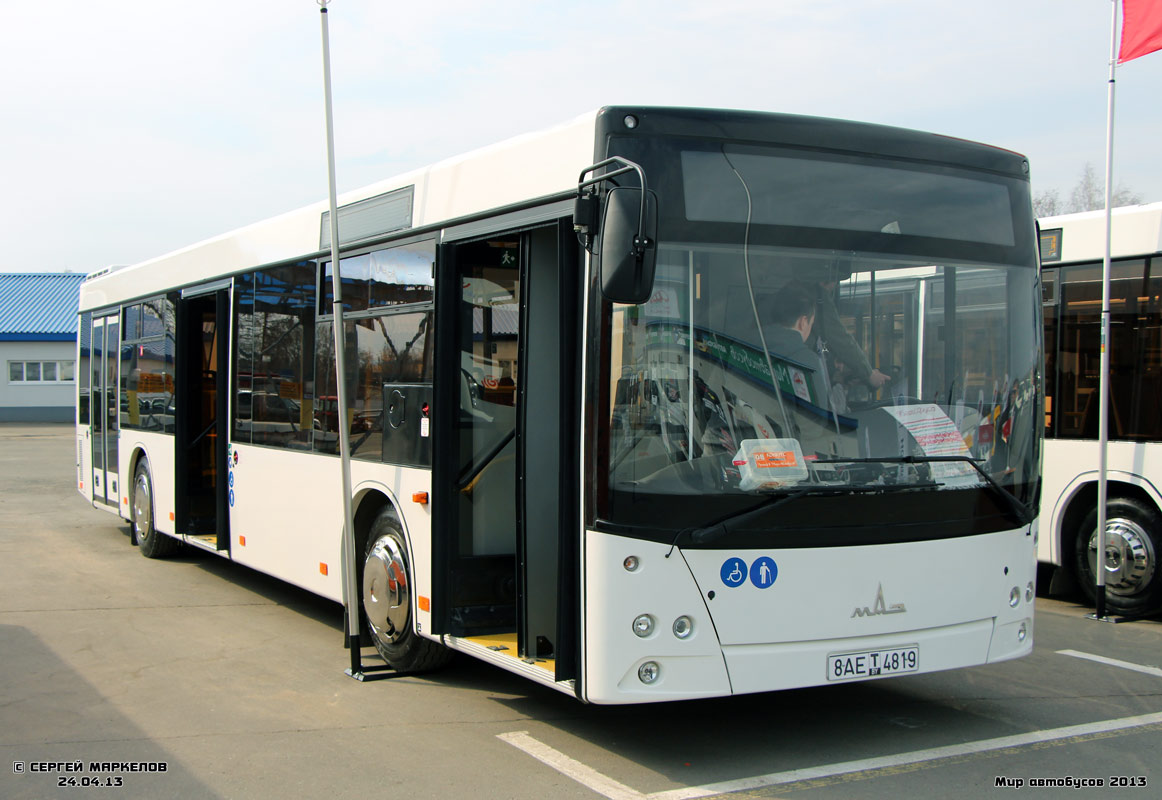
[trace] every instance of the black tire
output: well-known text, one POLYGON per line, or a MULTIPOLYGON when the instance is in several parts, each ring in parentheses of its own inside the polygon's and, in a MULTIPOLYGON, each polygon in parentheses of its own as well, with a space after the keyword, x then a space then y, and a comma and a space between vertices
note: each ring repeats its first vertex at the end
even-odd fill
POLYGON ((133 487, 131 513, 131 523, 134 541, 142 555, 148 558, 163 558, 175 552, 181 544, 177 540, 157 531, 154 522, 154 508, 152 480, 147 460, 142 458, 136 467, 133 487))
MULTIPOLYGON (((1136 499, 1125 497, 1111 497, 1107 503, 1106 538, 1106 610, 1118 615, 1133 616, 1147 615, 1162 608, 1162 572, 1158 565, 1158 557, 1162 550, 1162 519, 1153 507, 1136 499)), ((1097 509, 1095 504, 1077 528, 1075 547, 1075 568, 1080 586, 1091 602, 1096 602, 1095 572, 1097 536, 1097 509)))
POLYGON ((361 584, 361 608, 372 642, 385 661, 399 673, 414 673, 434 670, 444 665, 451 656, 451 651, 439 644, 416 633, 412 614, 413 586, 406 538, 390 508, 384 508, 372 524, 365 551, 361 584))

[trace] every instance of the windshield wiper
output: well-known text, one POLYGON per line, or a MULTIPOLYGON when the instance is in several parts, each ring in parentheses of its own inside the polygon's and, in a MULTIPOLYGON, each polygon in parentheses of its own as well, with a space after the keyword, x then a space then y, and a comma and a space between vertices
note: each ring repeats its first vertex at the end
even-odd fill
POLYGON ((760 515, 768 512, 778 506, 804 496, 814 496, 819 497, 894 492, 921 489, 936 488, 942 484, 934 483, 921 483, 904 485, 854 484, 846 484, 831 486, 807 486, 793 490, 785 494, 775 495, 744 511, 732 513, 704 527, 683 529, 678 532, 672 545, 671 551, 682 536, 688 534, 693 544, 703 544, 715 541, 760 515))
POLYGON ((1022 525, 1030 525, 1035 515, 1010 492, 1003 487, 981 467, 977 460, 965 455, 939 456, 920 456, 910 455, 875 458, 860 458, 817 460, 816 464, 873 463, 910 464, 927 463, 967 463, 981 476, 986 483, 1005 503, 1009 510, 1013 512, 1022 525))

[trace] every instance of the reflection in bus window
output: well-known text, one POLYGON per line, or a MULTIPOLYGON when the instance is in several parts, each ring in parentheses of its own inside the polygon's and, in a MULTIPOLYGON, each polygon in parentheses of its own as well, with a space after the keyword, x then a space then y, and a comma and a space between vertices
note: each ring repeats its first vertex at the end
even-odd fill
POLYGON ((120 422, 122 428, 173 433, 175 429, 176 410, 174 375, 174 362, 176 325, 173 302, 169 297, 155 297, 124 310, 125 331, 136 331, 134 336, 123 336, 120 370, 121 391, 120 422))
POLYGON ((312 443, 313 417, 307 387, 311 377, 315 325, 314 321, 316 268, 313 262, 299 262, 261 270, 237 280, 239 296, 236 319, 237 351, 234 437, 235 441, 308 450, 312 443))
MULTIPOLYGON (((344 313, 358 312, 400 305, 432 302, 434 298, 434 241, 426 240, 377 250, 340 259, 340 276, 344 313)), ((333 306, 333 282, 331 262, 324 262, 320 314, 330 314, 333 306)))
MULTIPOLYGON (((348 375, 348 423, 352 456, 363 459, 378 460, 382 452, 383 408, 383 384, 388 383, 430 383, 432 378, 433 338, 431 334, 431 310, 366 317, 345 322, 344 338, 348 349, 346 364, 348 375)), ((338 399, 335 378, 334 340, 330 323, 319 323, 316 336, 318 358, 316 368, 316 393, 314 411, 314 449, 319 452, 338 453, 338 399)))
MULTIPOLYGON (((1162 276, 1152 275, 1144 258, 1117 262, 1111 264, 1110 375, 1109 436, 1114 439, 1152 441, 1162 440, 1162 299, 1162 276)), ((1100 375, 1100 332, 1102 293, 1100 263, 1057 268, 1046 273, 1059 287, 1057 304, 1045 307, 1047 360, 1048 433, 1062 439, 1098 439, 1098 391, 1100 375)))
POLYGON ((967 463, 898 466, 895 462, 911 456, 972 457, 1026 501, 1035 483, 1036 457, 1031 408, 1039 377, 1038 341, 1013 319, 1035 308, 1033 273, 1026 267, 947 263, 870 253, 851 253, 852 273, 837 289, 839 318, 875 367, 892 378, 878 392, 850 381, 843 364, 821 348, 827 392, 815 389, 813 369, 760 338, 754 315, 767 313, 769 298, 793 280, 802 282, 815 269, 823 276, 834 258, 832 253, 750 247, 748 254, 755 302, 752 306, 741 248, 691 245, 661 247, 653 297, 641 306, 614 306, 612 338, 610 476, 614 502, 641 492, 690 495, 742 492, 735 457, 745 440, 797 440, 809 462, 818 463, 809 480, 822 486, 861 482, 928 485, 944 490, 979 486, 983 478, 967 463), (821 466, 843 459, 884 459, 883 465, 821 466))

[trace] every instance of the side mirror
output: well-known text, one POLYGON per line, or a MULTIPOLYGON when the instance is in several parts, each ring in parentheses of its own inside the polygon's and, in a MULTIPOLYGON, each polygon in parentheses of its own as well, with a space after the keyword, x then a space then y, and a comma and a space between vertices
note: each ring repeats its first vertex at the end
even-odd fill
POLYGON ((628 187, 616 187, 609 192, 606 198, 600 237, 601 291, 610 300, 621 303, 638 304, 648 301, 652 291, 656 264, 657 199, 653 192, 646 192, 645 217, 642 221, 642 189, 628 187))

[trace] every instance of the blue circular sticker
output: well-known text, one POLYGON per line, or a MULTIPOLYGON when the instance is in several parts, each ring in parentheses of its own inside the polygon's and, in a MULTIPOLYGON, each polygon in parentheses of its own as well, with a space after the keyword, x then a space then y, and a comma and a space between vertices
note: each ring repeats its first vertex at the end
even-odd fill
POLYGON ((234 506, 235 498, 233 488, 229 492, 229 504, 232 508, 234 506))
POLYGON ((228 485, 233 488, 234 482, 234 473, 230 470, 228 477, 228 485))
POLYGON ((728 587, 736 587, 741 585, 746 580, 747 574, 747 565, 745 561, 737 557, 732 557, 725 561, 720 570, 721 581, 728 587))
POLYGON ((765 556, 759 558, 751 565, 749 574, 751 582, 757 587, 761 589, 768 588, 776 581, 778 574, 778 568, 776 562, 770 558, 765 556))

